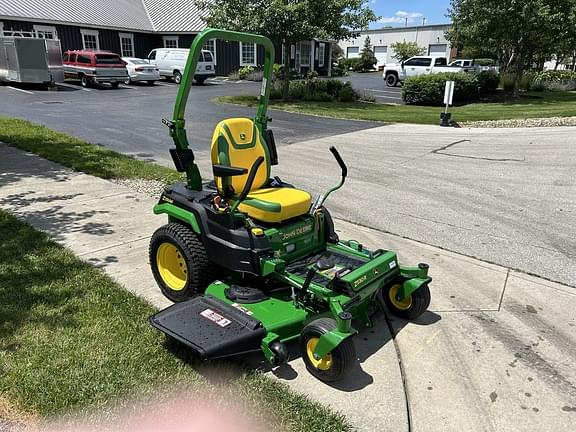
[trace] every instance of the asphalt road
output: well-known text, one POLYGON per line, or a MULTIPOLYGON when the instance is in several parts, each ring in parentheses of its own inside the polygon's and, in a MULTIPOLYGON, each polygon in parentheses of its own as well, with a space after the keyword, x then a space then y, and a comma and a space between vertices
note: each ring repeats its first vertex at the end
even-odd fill
POLYGON ((399 85, 395 87, 387 87, 383 80, 381 72, 362 73, 350 72, 349 76, 343 77, 338 79, 351 82, 353 87, 360 92, 368 93, 374 96, 376 103, 389 103, 402 104, 403 102, 401 98, 401 88, 399 85))
MULTIPOLYGON (((59 91, 47 91, 28 87, 0 86, 0 115, 22 118, 80 137, 90 142, 104 145, 117 151, 144 159, 167 163, 171 163, 168 148, 172 145, 167 129, 161 122, 162 118, 171 118, 178 87, 173 83, 162 81, 153 87, 142 85, 121 86, 117 91, 108 87, 85 89, 73 84, 62 85, 59 91)), ((254 115, 255 109, 240 106, 215 104, 209 100, 222 95, 258 94, 261 83, 226 82, 210 80, 203 86, 193 86, 186 112, 188 138, 191 147, 198 152, 209 152, 211 136, 216 123, 225 118, 254 115)), ((281 145, 350 132, 378 126, 380 123, 322 118, 278 111, 270 111, 268 115, 274 118, 270 126, 274 131, 277 144, 281 145)))

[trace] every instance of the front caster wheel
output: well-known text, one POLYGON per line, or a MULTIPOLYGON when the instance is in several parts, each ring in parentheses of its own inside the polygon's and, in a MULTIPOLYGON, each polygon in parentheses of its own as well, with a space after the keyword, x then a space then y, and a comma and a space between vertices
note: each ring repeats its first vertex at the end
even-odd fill
POLYGON ((318 379, 325 382, 333 382, 341 379, 348 374, 355 364, 357 360, 355 348, 352 338, 348 338, 343 341, 331 352, 320 358, 314 357, 314 351, 322 335, 336 329, 336 321, 329 318, 322 318, 314 321, 305 326, 300 336, 299 343, 305 365, 309 372, 318 379))
POLYGON ((397 298, 398 293, 401 287, 400 283, 391 286, 388 290, 384 289, 381 294, 385 304, 392 313, 397 316, 409 320, 415 320, 425 312, 429 306, 431 297, 429 288, 427 284, 422 286, 407 297, 401 300, 397 298))
POLYGON ((169 299, 175 302, 183 301, 196 294, 203 293, 208 285, 213 281, 214 265, 209 261, 203 244, 200 239, 189 227, 179 223, 170 223, 156 230, 151 239, 149 251, 150 263, 154 277, 164 295, 169 299))

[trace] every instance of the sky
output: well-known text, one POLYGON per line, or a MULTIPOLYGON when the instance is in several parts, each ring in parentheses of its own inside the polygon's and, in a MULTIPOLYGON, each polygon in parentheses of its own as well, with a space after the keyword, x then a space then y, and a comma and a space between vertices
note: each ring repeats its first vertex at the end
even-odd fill
POLYGON ((370 25, 370 28, 381 28, 385 26, 405 26, 407 21, 408 26, 421 25, 424 18, 426 24, 441 24, 451 22, 445 15, 450 2, 449 0, 402 0, 398 1, 386 0, 368 0, 372 9, 376 15, 381 17, 379 21, 370 25))

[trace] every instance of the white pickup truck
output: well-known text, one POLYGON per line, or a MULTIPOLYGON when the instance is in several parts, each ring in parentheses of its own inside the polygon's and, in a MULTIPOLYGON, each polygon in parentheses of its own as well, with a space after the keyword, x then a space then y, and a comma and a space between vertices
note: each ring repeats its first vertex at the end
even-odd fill
POLYGON ((383 79, 388 87, 393 87, 410 77, 420 75, 447 72, 461 72, 465 70, 460 67, 446 65, 448 60, 444 57, 432 56, 414 56, 399 64, 385 64, 383 71, 383 79))

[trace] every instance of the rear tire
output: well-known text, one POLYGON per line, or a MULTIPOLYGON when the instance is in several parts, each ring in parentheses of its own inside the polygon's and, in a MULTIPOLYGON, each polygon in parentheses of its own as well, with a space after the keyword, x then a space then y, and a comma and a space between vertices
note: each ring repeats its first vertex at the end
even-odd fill
POLYGON ((430 292, 428 284, 423 285, 409 296, 402 300, 397 300, 396 295, 400 286, 400 283, 396 283, 387 288, 384 288, 381 292, 382 299, 390 312, 399 317, 408 320, 414 320, 421 316, 426 311, 429 306, 431 298, 430 292))
POLYGON ((198 85, 203 85, 206 79, 207 78, 201 77, 203 78, 196 78, 195 80, 198 85))
POLYGON ((395 74, 391 73, 389 74, 387 74, 385 78, 386 85, 389 87, 396 87, 398 83, 398 78, 395 74))
POLYGON ((120 83, 118 82, 111 82, 110 84, 113 89, 117 89, 118 88, 120 83))
POLYGON ((147 83, 149 86, 153 86, 155 85, 155 81, 154 80, 151 80, 147 81, 147 83))
POLYGON ((83 74, 80 78, 81 83, 82 87, 86 88, 90 87, 91 83, 91 80, 87 77, 84 75, 83 74))
POLYGON ((173 79, 175 83, 179 85, 180 84, 182 79, 182 75, 179 71, 175 71, 173 75, 173 79))
POLYGON ((337 328, 335 319, 328 318, 322 318, 313 321, 304 327, 300 336, 299 343, 303 360, 309 372, 318 379, 325 382, 332 382, 337 381, 345 377, 351 370, 357 362, 357 358, 354 343, 350 337, 344 340, 332 351, 320 359, 315 359, 312 354, 319 339, 323 335, 337 328))
POLYGON ((124 83, 125 85, 129 85, 132 84, 132 80, 129 78, 125 80, 124 83))
POLYGON ((149 256, 152 273, 162 292, 167 298, 175 302, 181 302, 197 294, 203 293, 208 285, 214 281, 215 265, 209 261, 205 248, 199 237, 187 226, 180 223, 170 223, 156 230, 150 241, 149 256))

